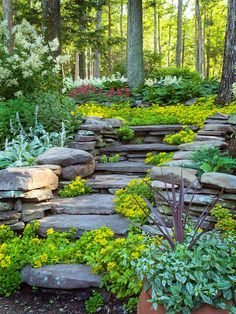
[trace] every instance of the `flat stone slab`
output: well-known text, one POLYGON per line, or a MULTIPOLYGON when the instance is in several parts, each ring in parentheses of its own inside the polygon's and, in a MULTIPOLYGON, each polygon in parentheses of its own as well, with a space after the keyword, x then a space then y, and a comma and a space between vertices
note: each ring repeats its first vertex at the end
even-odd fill
POLYGON ((39 268, 33 268, 28 265, 21 271, 21 281, 26 283, 31 286, 36 287, 52 289, 64 289, 64 290, 92 288, 99 287, 101 281, 100 277, 92 273, 90 267, 85 265, 77 264, 59 264, 53 265, 46 266, 39 268))
MULTIPOLYGON (((213 203, 215 199, 215 197, 213 196, 196 194, 194 195, 190 194, 186 194, 184 200, 185 203, 191 203, 196 205, 205 206, 213 203)), ((167 199, 172 199, 172 194, 171 192, 163 191, 158 192, 165 197, 167 199)), ((179 193, 176 193, 176 200, 179 201, 179 193)), ((158 199, 158 196, 157 197, 158 199)))
POLYGON ((179 145, 179 149, 181 150, 188 151, 193 151, 200 148, 207 147, 207 148, 212 147, 217 147, 222 148, 227 146, 228 145, 224 142, 220 141, 214 141, 208 140, 210 141, 196 141, 191 143, 187 143, 179 145))
POLYGON ((95 167, 95 160, 92 160, 92 161, 85 163, 78 164, 64 167, 62 169, 61 178, 67 180, 73 180, 78 176, 82 177, 83 178, 88 176, 94 173, 95 167))
MULTIPOLYGON (((131 126, 132 129, 137 132, 150 131, 175 131, 177 132, 182 130, 183 128, 184 127, 180 124, 175 124, 177 125, 156 125, 138 126, 131 126)), ((189 126, 187 127, 193 130, 197 130, 198 128, 194 126, 189 126)))
POLYGON ((225 138, 223 137, 215 136, 197 135, 195 139, 197 141, 213 141, 211 140, 216 141, 220 141, 224 142, 225 140, 225 138))
POLYGON ((93 230, 101 228, 103 226, 107 227, 113 230, 115 234, 120 235, 124 235, 127 233, 130 223, 128 220, 118 215, 76 215, 61 214, 45 217, 43 219, 39 220, 40 224, 40 233, 42 236, 46 236, 48 228, 52 228, 56 231, 64 232, 69 230, 72 227, 77 230, 76 235, 78 237, 85 231, 93 230))
POLYGON ((220 189, 224 189, 229 192, 236 192, 236 176, 228 174, 222 173, 204 173, 201 178, 201 184, 202 182, 203 186, 216 187, 220 189))
POLYGON ((197 188, 198 190, 201 186, 196 175, 197 171, 193 169, 188 169, 180 167, 172 167, 164 166, 162 167, 153 167, 150 174, 151 178, 157 180, 163 181, 168 183, 172 183, 172 182, 178 186, 181 182, 181 178, 183 178, 184 184, 184 185, 188 187, 191 185, 192 188, 197 188))
POLYGON ((114 196, 109 194, 89 194, 87 195, 81 196, 73 198, 57 198, 51 201, 52 211, 57 214, 69 214, 73 215, 77 214, 82 215, 108 215, 114 213, 114 196))
POLYGON ((169 151, 176 151, 178 150, 178 146, 174 145, 160 144, 131 144, 127 145, 123 145, 107 147, 100 149, 101 153, 117 152, 130 152, 134 151, 135 152, 139 151, 143 152, 145 151, 149 152, 154 151, 158 151, 162 152, 169 151))
POLYGON ((92 188, 93 189, 120 189, 126 187, 131 180, 135 179, 139 179, 139 177, 138 176, 134 176, 120 175, 117 174, 113 175, 95 175, 97 176, 93 179, 90 179, 86 181, 86 184, 92 188))
POLYGON ((96 166, 95 170, 98 171, 107 171, 117 173, 146 173, 147 171, 148 170, 152 168, 153 167, 149 165, 145 165, 143 162, 137 162, 121 161, 123 162, 105 163, 97 163, 96 166))
POLYGON ((178 151, 180 152, 176 152, 173 157, 172 160, 186 160, 191 158, 192 152, 193 151, 178 151))
POLYGON ((206 131, 217 131, 233 133, 233 129, 231 125, 229 124, 206 124, 205 126, 204 124, 203 130, 206 131))
POLYGON ((68 147, 81 150, 90 151, 94 150, 96 145, 96 142, 95 141, 87 142, 79 142, 75 141, 70 143, 69 143, 68 147))
POLYGON ((89 153, 85 151, 77 149, 61 147, 54 147, 49 149, 44 153, 37 157, 37 163, 41 165, 44 164, 53 164, 63 166, 68 166, 76 164, 85 163, 93 160, 93 156, 89 153))
POLYGON ((45 168, 23 167, 11 167, 0 171, 0 191, 28 191, 36 189, 45 188, 56 189, 58 185, 58 177, 49 169, 45 168))
POLYGON ((188 168, 188 167, 190 168, 194 165, 192 161, 187 159, 186 160, 182 159, 183 160, 173 160, 169 161, 164 164, 166 166, 176 166, 188 168))

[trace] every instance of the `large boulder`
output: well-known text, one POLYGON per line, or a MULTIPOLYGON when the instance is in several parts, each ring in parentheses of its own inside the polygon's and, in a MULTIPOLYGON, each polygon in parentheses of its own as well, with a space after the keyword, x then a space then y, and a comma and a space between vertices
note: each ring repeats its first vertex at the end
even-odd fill
POLYGON ((17 168, 8 168, 0 171, 0 191, 28 191, 36 189, 47 188, 52 189, 56 189, 58 185, 58 177, 51 170, 46 168, 25 167, 17 168))
POLYGON ((212 187, 216 187, 220 189, 224 189, 229 192, 236 192, 236 176, 228 174, 222 173, 204 173, 201 178, 201 182, 203 186, 212 187))
POLYGON ((91 272, 91 268, 89 266, 77 264, 59 264, 55 265, 46 266, 39 268, 33 268, 28 265, 21 271, 21 280, 32 286, 37 287, 52 289, 82 289, 95 287, 99 287, 101 281, 100 277, 99 277, 91 272))
POLYGON ((66 180, 72 180, 79 176, 82 178, 89 176, 93 174, 95 169, 95 162, 96 161, 92 160, 90 162, 74 165, 69 166, 65 167, 62 168, 61 178, 62 178, 66 180))
POLYGON ((193 188, 197 188, 197 189, 201 187, 197 177, 196 175, 197 171, 193 169, 187 169, 180 167, 172 167, 165 166, 161 167, 152 167, 150 175, 152 179, 158 180, 169 183, 173 183, 179 185, 181 182, 181 178, 182 176, 183 180, 185 186, 190 186, 190 184, 193 188))
POLYGON ((85 163, 89 162, 93 160, 93 156, 89 153, 85 151, 77 149, 60 147, 54 147, 49 149, 44 153, 39 156, 38 155, 37 162, 39 164, 51 164, 63 166, 63 167, 78 164, 85 163))

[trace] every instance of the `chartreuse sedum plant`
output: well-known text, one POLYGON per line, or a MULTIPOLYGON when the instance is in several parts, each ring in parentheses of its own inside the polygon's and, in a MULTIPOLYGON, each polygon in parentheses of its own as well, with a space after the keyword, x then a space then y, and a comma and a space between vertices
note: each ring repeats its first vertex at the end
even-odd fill
MULTIPOLYGON (((204 232, 201 228, 202 224, 212 208, 216 205, 219 197, 216 198, 212 205, 205 208, 193 227, 188 220, 191 203, 185 207, 185 197, 192 185, 185 188, 183 179, 182 177, 178 192, 176 192, 173 179, 171 192, 167 190, 167 196, 156 189, 157 207, 152 206, 148 200, 146 200, 151 213, 150 219, 163 236, 163 242, 157 247, 152 242, 149 248, 146 249, 136 264, 136 270, 141 279, 145 281, 144 288, 150 295, 150 301, 155 311, 159 305, 163 305, 167 314, 185 313, 191 314, 193 310, 199 307, 203 304, 207 304, 224 309, 228 308, 230 313, 234 313, 232 305, 228 306, 227 301, 235 299, 236 277, 235 269, 236 263, 235 252, 236 254, 236 245, 235 240, 231 237, 224 237, 217 231, 204 232), (173 225, 172 231, 168 229, 166 224, 158 209, 160 206, 168 206, 172 215, 173 225)), ((138 199, 133 198, 138 204, 138 199)))
POLYGON ((150 186, 151 179, 147 177, 143 179, 134 179, 130 181, 127 187, 119 190, 115 194, 116 197, 114 201, 115 205, 115 211, 120 214, 126 217, 135 222, 144 223, 146 220, 149 212, 148 207, 144 199, 145 196, 152 204, 154 201, 154 194, 150 186), (146 211, 146 213, 140 208, 139 204, 142 204, 146 211), (140 203, 134 202, 134 196, 138 201, 140 203))
POLYGON ((134 137, 135 133, 133 129, 127 125, 122 127, 117 130, 117 133, 122 141, 126 141, 130 140, 134 137))
POLYGON ((155 154, 151 153, 147 153, 145 161, 145 164, 150 164, 156 166, 160 166, 164 165, 164 164, 172 159, 174 155, 174 153, 170 153, 160 152, 162 153, 155 154))
POLYGON ((101 293, 98 292, 94 290, 92 293, 92 294, 89 299, 85 301, 85 308, 87 313, 91 314, 96 313, 103 307, 104 303, 104 299, 101 293))
POLYGON ((183 130, 175 134, 170 134, 165 136, 164 139, 164 143, 172 145, 180 145, 180 144, 193 142, 196 136, 196 135, 192 130, 187 127, 183 127, 183 130))
POLYGON ((120 155, 118 154, 116 154, 112 156, 102 155, 100 161, 100 162, 104 163, 113 162, 118 162, 120 159, 120 155))
POLYGON ((80 176, 77 176, 75 180, 71 181, 71 183, 67 185, 66 185, 58 192, 59 196, 63 198, 70 197, 74 197, 91 193, 92 191, 92 189, 88 186, 86 184, 86 180, 81 178, 80 176))
POLYGON ((225 234, 231 234, 232 236, 236 236, 236 215, 230 212, 231 211, 227 208, 222 207, 221 205, 217 204, 211 211, 211 215, 215 218, 217 222, 216 223, 215 228, 219 230, 225 234))

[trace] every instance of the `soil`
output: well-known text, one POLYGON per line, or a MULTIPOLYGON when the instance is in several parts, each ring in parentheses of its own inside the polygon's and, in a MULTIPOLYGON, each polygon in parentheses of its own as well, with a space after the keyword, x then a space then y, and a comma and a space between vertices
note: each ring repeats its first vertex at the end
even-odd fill
MULTIPOLYGON (((71 292, 70 293, 66 292, 58 294, 54 292, 51 292, 32 289, 32 288, 24 284, 19 291, 12 296, 8 298, 4 297, 0 297, 0 314, 87 314, 86 309, 85 311, 84 301, 89 298, 91 291, 87 291, 87 290, 71 292)), ((98 310, 98 314, 127 314, 127 312, 125 311, 123 302, 112 297, 109 293, 103 292, 103 295, 105 300, 105 304, 102 309, 98 310)))

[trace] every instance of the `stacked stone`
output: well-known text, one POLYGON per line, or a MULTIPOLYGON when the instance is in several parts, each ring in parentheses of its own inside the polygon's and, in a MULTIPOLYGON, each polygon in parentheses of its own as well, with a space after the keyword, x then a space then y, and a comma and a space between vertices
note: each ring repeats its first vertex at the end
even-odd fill
POLYGON ((119 141, 119 137, 117 134, 117 129, 123 126, 123 121, 115 118, 111 119, 104 119, 97 117, 88 117, 83 125, 81 125, 81 129, 75 137, 73 141, 68 146, 72 148, 84 150, 94 155, 98 155, 100 148, 109 145, 116 145, 119 141))
POLYGON ((60 147, 53 147, 48 150, 37 158, 37 164, 42 165, 50 164, 60 166, 61 170, 60 179, 67 180, 69 181, 75 179, 78 175, 82 178, 89 176, 94 173, 95 167, 95 161, 93 155, 85 151, 77 149, 60 147))
POLYGON ((0 225, 9 225, 14 230, 22 230, 27 222, 44 217, 46 211, 51 208, 48 201, 53 198, 52 191, 56 189, 58 185, 58 177, 55 173, 56 171, 57 175, 60 171, 60 167, 53 167, 51 171, 49 164, 44 167, 36 167, 8 168, 0 171, 0 225))

